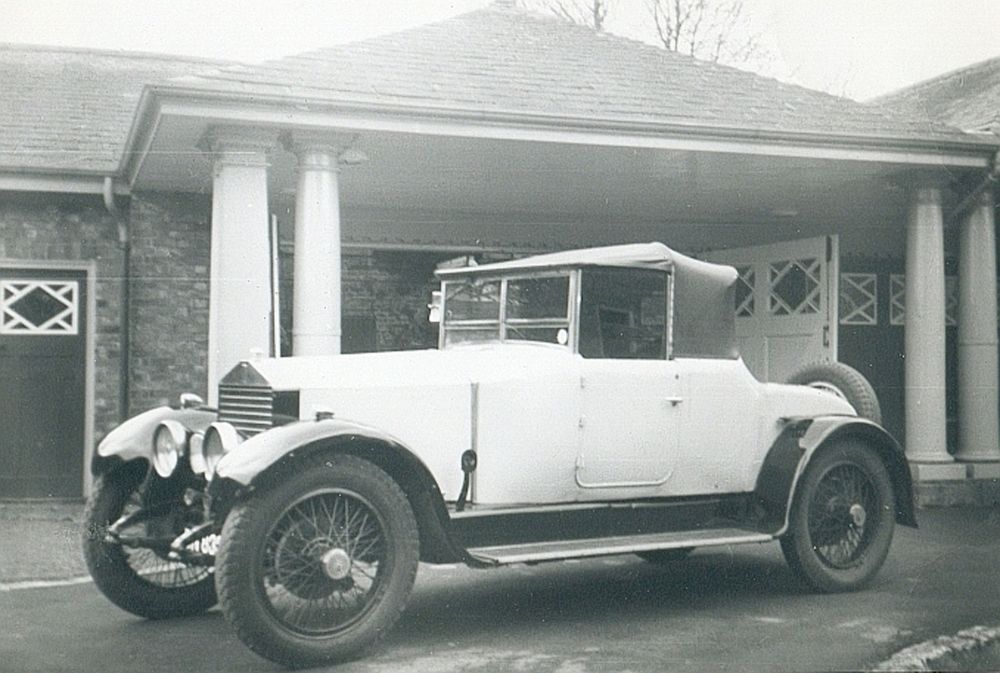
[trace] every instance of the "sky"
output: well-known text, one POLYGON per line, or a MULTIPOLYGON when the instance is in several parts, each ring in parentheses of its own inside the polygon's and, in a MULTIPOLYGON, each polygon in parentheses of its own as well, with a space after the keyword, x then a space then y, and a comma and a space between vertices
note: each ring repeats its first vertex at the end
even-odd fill
MULTIPOLYGON (((253 62, 394 31, 482 7, 488 0, 0 0, 0 42, 86 47, 179 54, 253 62)), ((863 100, 1000 54, 1000 0, 744 0, 749 23, 760 35, 771 56, 767 74, 799 84, 863 100)), ((641 39, 652 38, 644 0, 611 0, 607 29, 641 39)))

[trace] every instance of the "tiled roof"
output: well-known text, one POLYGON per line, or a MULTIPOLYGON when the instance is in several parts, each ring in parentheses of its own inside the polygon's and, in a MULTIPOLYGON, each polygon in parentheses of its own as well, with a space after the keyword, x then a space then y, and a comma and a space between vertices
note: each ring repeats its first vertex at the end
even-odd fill
POLYGON ((274 97, 312 102, 418 106, 484 113, 549 115, 587 120, 675 124, 756 132, 819 134, 905 140, 973 140, 950 127, 921 118, 909 120, 879 108, 726 67, 520 9, 511 9, 499 2, 486 8, 401 32, 249 66, 234 66, 185 80, 177 86, 223 92, 250 97, 274 97))
POLYGON ((1000 134, 1000 58, 994 58, 940 76, 875 99, 872 103, 913 116, 919 116, 941 122, 970 132, 982 132, 991 131, 1000 134))
POLYGON ((220 61, 137 53, 0 44, 0 169, 8 169, 112 174, 117 170, 125 142, 144 83, 225 65, 220 61))

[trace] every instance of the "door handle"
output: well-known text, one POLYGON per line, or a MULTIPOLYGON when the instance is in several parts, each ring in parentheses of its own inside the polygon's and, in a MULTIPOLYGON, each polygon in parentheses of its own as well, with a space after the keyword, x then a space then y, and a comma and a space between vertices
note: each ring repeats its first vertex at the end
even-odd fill
POLYGON ((685 400, 681 397, 666 397, 663 401, 670 403, 674 408, 685 400))

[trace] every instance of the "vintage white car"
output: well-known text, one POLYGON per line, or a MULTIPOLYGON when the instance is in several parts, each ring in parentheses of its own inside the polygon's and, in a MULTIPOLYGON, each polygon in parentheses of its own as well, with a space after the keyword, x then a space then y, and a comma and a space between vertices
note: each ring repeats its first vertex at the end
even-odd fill
POLYGON ((498 263, 440 270, 440 342, 437 350, 252 360, 241 363, 218 383, 218 409, 205 408, 191 395, 176 408, 155 408, 124 423, 101 442, 94 462, 95 490, 88 507, 85 553, 95 583, 115 604, 152 619, 197 613, 218 602, 240 638, 258 654, 293 667, 356 657, 388 631, 403 611, 421 561, 486 567, 629 553, 659 564, 676 560, 695 547, 778 541, 791 567, 818 591, 854 590, 872 580, 888 553, 895 523, 916 525, 909 472, 899 445, 871 418, 879 414, 873 391, 860 374, 837 363, 806 368, 791 385, 757 382, 740 358, 734 331, 734 269, 681 256, 660 243, 572 251, 498 263))

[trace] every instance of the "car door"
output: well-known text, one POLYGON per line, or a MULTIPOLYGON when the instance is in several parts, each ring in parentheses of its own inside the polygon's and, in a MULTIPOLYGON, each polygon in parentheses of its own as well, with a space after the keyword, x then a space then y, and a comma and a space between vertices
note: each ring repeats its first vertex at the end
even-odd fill
POLYGON ((661 271, 628 268, 612 269, 601 268, 582 270, 579 349, 581 357, 580 445, 575 470, 580 500, 607 498, 610 490, 624 490, 627 498, 660 491, 673 474, 683 403, 674 364, 667 359, 668 274, 661 271))

